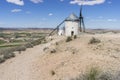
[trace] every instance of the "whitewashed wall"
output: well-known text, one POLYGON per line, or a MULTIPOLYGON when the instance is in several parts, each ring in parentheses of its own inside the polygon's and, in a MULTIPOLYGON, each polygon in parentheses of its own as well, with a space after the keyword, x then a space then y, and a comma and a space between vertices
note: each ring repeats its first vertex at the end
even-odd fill
POLYGON ((65 21, 65 35, 67 36, 71 36, 71 32, 74 31, 74 35, 78 35, 79 33, 79 21, 65 21))
POLYGON ((58 33, 58 35, 63 35, 64 33, 64 31, 63 30, 59 30, 58 33))

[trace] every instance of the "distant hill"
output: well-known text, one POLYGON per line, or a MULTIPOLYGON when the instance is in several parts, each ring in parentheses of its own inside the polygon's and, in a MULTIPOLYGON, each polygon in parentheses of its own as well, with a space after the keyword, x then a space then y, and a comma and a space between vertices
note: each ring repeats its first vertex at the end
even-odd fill
POLYGON ((7 30, 52 30, 54 28, 0 28, 0 31, 7 30))

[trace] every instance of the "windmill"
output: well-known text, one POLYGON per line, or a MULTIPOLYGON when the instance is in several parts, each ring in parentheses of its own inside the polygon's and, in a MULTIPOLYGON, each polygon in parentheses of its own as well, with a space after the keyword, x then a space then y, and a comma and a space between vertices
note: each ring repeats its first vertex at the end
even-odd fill
MULTIPOLYGON (((81 4, 79 17, 77 17, 73 14, 66 18, 65 17, 65 21, 64 19, 60 24, 58 24, 56 28, 51 31, 49 35, 50 37, 56 30, 58 32, 61 25, 67 22, 68 21, 69 21, 73 23, 73 22, 75 22, 75 26, 76 24, 76 20, 78 24, 78 27, 80 27, 80 32, 85 32, 85 28, 84 19, 82 15, 82 6, 81 4)), ((72 30, 68 29, 68 31, 70 31, 69 33, 71 33, 71 30, 73 32, 72 30)), ((72 28, 75 27, 74 24, 73 24, 72 28)), ((70 29, 71 24, 70 23, 69 27, 70 29)), ((69 23, 70 22, 68 22, 68 23, 69 23)), ((65 25, 65 27, 66 27, 66 26, 65 25)), ((77 28, 76 29, 77 31, 77 28)), ((76 32, 76 34, 77 34, 77 33, 76 32)))
POLYGON ((84 19, 82 14, 82 4, 80 8, 80 15, 79 15, 79 20, 80 20, 80 32, 85 32, 85 24, 84 24, 84 19), (82 27, 84 27, 82 28, 82 27), (83 29, 83 30, 82 30, 83 29))

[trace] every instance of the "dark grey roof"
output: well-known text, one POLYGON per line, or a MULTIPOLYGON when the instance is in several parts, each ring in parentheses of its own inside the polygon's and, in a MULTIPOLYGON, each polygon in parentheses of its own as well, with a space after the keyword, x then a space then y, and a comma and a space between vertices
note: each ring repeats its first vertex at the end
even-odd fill
POLYGON ((68 16, 70 17, 67 17, 65 21, 78 21, 79 19, 79 17, 78 17, 73 13, 68 16))

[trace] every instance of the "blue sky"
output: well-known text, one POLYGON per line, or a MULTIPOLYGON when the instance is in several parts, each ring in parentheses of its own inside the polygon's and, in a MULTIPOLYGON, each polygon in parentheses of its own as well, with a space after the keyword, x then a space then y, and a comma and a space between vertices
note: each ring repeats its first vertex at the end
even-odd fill
MULTIPOLYGON (((19 28, 28 28, 26 27, 35 28, 54 28, 67 17, 72 13, 75 13, 78 17, 79 13, 79 8, 80 8, 79 4, 80 4, 79 0, 0 0, 0 27, 19 28)), ((97 2, 88 2, 84 4, 83 9, 83 14, 85 22, 86 28, 96 28, 113 29, 120 29, 120 9, 119 11, 120 5, 120 0, 94 0, 97 2), (100 2, 101 1, 103 2, 100 2)), ((91 0, 85 0, 88 1, 93 1, 91 0)))

